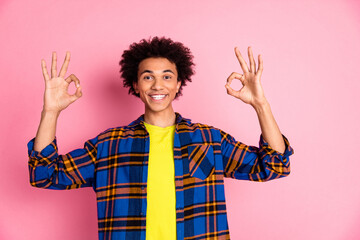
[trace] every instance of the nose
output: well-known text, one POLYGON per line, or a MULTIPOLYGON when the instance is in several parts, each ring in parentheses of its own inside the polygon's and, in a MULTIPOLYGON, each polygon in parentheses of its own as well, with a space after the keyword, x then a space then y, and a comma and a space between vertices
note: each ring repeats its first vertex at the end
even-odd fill
POLYGON ((151 89, 156 90, 161 90, 163 87, 163 82, 161 78, 156 77, 153 82, 152 87, 151 85, 151 89))

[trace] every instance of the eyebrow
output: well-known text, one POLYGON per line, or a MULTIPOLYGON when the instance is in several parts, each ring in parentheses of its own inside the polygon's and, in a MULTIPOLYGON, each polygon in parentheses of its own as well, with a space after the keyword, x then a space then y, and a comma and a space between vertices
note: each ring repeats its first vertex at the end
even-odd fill
MULTIPOLYGON (((145 71, 141 72, 140 76, 141 75, 144 73, 155 73, 153 71, 149 70, 143 70, 145 71)), ((174 72, 169 69, 165 70, 164 69, 163 73, 169 72, 175 75, 174 72)))

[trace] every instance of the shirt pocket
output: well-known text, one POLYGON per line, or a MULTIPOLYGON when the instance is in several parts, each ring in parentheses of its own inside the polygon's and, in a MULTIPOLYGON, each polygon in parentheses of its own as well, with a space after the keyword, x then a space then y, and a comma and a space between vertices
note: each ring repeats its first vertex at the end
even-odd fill
POLYGON ((191 177, 194 177, 199 179, 204 180, 212 174, 213 174, 214 170, 214 151, 212 146, 210 145, 190 145, 188 147, 189 173, 191 177))

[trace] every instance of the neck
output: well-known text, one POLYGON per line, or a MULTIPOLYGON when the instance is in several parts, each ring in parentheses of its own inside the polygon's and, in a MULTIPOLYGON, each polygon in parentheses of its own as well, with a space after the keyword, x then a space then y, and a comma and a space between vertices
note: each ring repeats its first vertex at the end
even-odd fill
POLYGON ((175 113, 172 109, 168 111, 155 112, 145 109, 144 120, 147 123, 156 126, 162 127, 166 127, 171 126, 175 124, 176 117, 175 113))

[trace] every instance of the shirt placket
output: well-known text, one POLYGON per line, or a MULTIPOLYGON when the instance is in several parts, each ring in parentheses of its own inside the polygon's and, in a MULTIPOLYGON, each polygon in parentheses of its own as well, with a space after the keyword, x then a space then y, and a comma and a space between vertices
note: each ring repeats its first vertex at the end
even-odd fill
MULTIPOLYGON (((142 194, 146 196, 147 194, 147 188, 148 168, 149 153, 150 147, 150 141, 148 132, 145 129, 144 125, 142 123, 142 126, 144 130, 144 156, 141 168, 141 179, 142 185, 141 190, 142 194)), ((140 216, 142 217, 146 217, 147 209, 147 198, 145 197, 146 198, 142 198, 141 205, 140 216)), ((141 232, 141 240, 145 240, 146 238, 146 230, 141 232)), ((146 221, 143 221, 145 225, 142 227, 146 228, 146 221)))
POLYGON ((183 163, 181 151, 181 144, 179 135, 177 130, 178 126, 177 124, 174 137, 174 160, 175 176, 176 198, 176 216, 177 240, 183 240, 184 238, 184 200, 183 177, 184 173, 183 168, 183 163))

